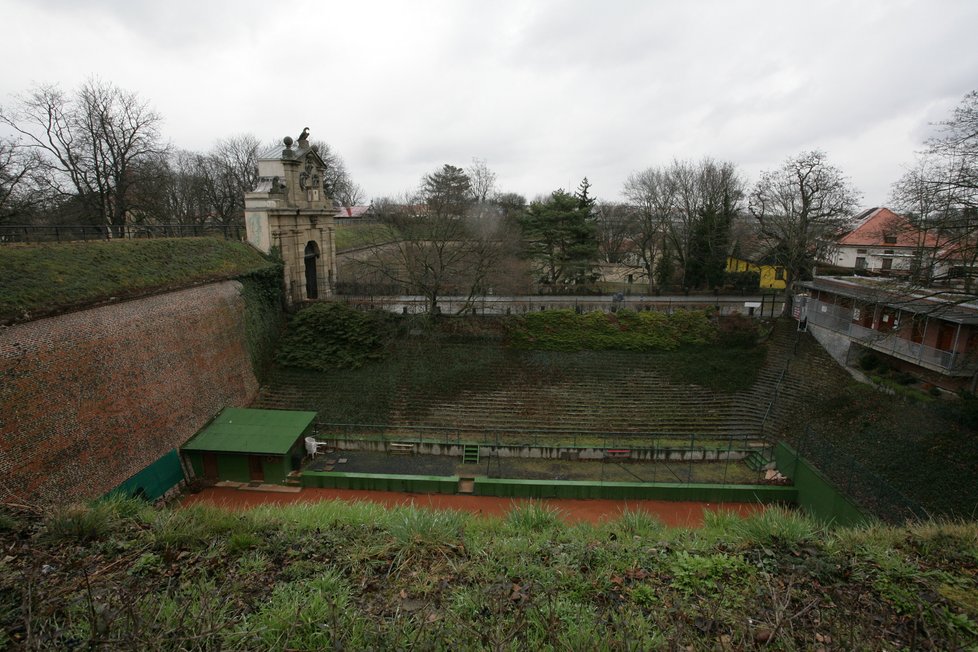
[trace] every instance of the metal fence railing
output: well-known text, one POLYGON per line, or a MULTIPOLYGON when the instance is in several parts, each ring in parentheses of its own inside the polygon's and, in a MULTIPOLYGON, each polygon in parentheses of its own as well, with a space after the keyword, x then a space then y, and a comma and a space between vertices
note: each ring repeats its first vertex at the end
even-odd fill
POLYGON ((901 336, 899 332, 886 332, 866 327, 854 322, 852 309, 826 303, 813 299, 809 299, 808 322, 844 335, 872 349, 918 364, 935 367, 946 372, 965 371, 978 368, 974 360, 967 355, 930 347, 901 336))
MULTIPOLYGON (((530 295, 512 296, 480 295, 475 297, 445 296, 438 298, 438 309, 444 314, 464 313, 482 315, 498 315, 523 314, 546 310, 569 309, 579 313, 596 311, 613 312, 622 309, 671 313, 678 310, 715 310, 719 315, 748 314, 755 318, 770 317, 781 312, 784 297, 771 295, 767 298, 765 311, 756 310, 750 313, 744 297, 725 295, 658 296, 650 295, 615 296, 611 295, 580 296, 530 295)), ((394 286, 359 286, 346 282, 338 287, 338 300, 361 307, 374 308, 407 314, 418 314, 427 310, 427 300, 424 296, 396 293, 405 289, 394 286)))
POLYGON ((219 237, 230 240, 243 240, 245 236, 245 229, 243 225, 233 224, 158 224, 148 225, 132 224, 123 226, 66 224, 64 225, 0 225, 0 244, 8 243, 58 242, 124 239, 168 238, 181 237, 219 237))

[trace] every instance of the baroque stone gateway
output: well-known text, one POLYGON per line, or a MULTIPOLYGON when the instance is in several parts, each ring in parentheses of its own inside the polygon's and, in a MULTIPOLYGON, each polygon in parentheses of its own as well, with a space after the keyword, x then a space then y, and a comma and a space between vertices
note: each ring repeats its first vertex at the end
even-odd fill
POLYGON ((287 136, 283 140, 284 148, 271 150, 258 159, 259 180, 256 188, 245 196, 245 217, 248 242, 266 254, 278 250, 284 262, 287 297, 292 303, 328 297, 333 294, 336 275, 335 230, 334 218, 337 212, 327 181, 327 165, 314 145, 310 145, 308 127, 301 132, 298 142, 287 136))

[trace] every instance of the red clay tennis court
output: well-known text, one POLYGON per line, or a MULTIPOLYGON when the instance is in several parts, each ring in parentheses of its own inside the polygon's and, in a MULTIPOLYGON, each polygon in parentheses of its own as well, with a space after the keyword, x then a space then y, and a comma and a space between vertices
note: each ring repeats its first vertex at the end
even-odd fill
MULTIPOLYGON (((224 487, 211 487, 183 499, 182 505, 209 504, 230 509, 246 509, 262 505, 282 505, 329 500, 368 501, 390 507, 409 505, 421 508, 457 510, 487 516, 504 516, 514 505, 534 501, 530 499, 440 494, 410 494, 394 492, 336 489, 306 488, 294 493, 248 491, 224 487)), ((765 510, 765 505, 744 503, 714 503, 642 500, 568 499, 542 499, 541 503, 559 510, 565 523, 585 522, 593 523, 617 518, 623 510, 642 510, 660 519, 665 525, 673 527, 700 527, 706 511, 724 511, 745 516, 765 510)))

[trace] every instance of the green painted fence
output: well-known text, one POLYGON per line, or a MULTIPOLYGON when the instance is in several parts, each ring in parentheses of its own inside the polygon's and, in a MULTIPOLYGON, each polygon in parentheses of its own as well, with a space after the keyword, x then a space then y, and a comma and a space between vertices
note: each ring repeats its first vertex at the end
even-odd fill
POLYGON ((798 494, 794 487, 757 485, 689 484, 604 482, 496 479, 481 478, 475 480, 475 494, 486 496, 577 499, 639 499, 725 503, 735 502, 752 503, 795 503, 798 494))
POLYGON ((183 473, 177 451, 174 449, 121 484, 109 493, 120 493, 126 495, 144 497, 148 500, 156 500, 184 479, 183 473))
MULTIPOLYGON (((794 487, 755 485, 637 483, 572 481, 495 479, 475 477, 474 494, 484 496, 529 498, 616 499, 644 499, 725 503, 735 502, 752 503, 795 503, 798 494, 794 487)), ((310 487, 425 493, 453 494, 457 492, 459 477, 421 476, 382 474, 319 472, 302 472, 302 487, 310 487)))
POLYGON ((430 476, 327 472, 311 472, 307 471, 302 473, 302 487, 309 487, 418 493, 433 493, 452 494, 456 493, 459 480, 457 476, 430 476))
POLYGON ((856 504, 840 491, 813 465, 802 457, 792 448, 781 441, 774 449, 775 462, 779 472, 791 479, 798 493, 798 505, 816 517, 830 523, 845 526, 865 523, 869 518, 856 504))

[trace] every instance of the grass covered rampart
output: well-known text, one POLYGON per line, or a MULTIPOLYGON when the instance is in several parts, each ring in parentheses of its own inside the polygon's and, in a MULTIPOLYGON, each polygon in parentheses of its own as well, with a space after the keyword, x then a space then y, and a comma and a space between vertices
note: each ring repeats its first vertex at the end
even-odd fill
POLYGON ((331 502, 230 512, 213 508, 157 509, 130 500, 113 500, 90 507, 71 507, 41 517, 22 512, 0 511, 0 648, 24 649, 283 650, 348 649, 828 650, 971 649, 978 643, 978 528, 972 523, 926 523, 897 528, 879 526, 829 530, 797 513, 773 509, 745 519, 712 512, 699 530, 668 529, 644 512, 626 512, 620 519, 595 525, 564 525, 557 513, 535 503, 515 508, 503 520, 449 512, 331 502))
POLYGON ((130 298, 168 290, 178 289, 206 282, 230 279, 272 268, 274 264, 247 244, 212 238, 180 238, 176 239, 122 240, 92 242, 0 245, 0 323, 25 320, 84 307, 109 300, 130 298))

